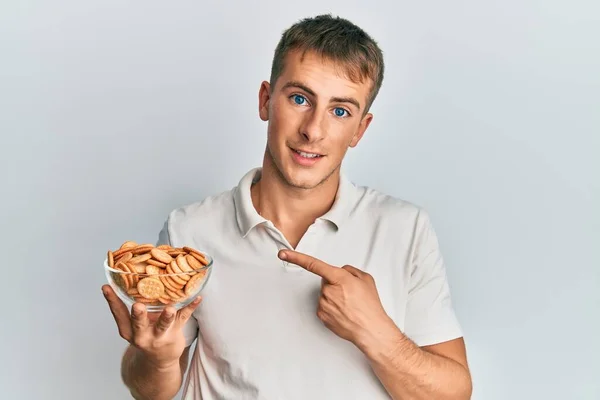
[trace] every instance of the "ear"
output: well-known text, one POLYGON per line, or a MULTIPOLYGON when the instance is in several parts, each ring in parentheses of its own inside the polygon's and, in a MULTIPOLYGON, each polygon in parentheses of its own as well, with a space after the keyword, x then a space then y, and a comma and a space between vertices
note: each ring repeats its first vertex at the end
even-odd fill
POLYGON ((260 88, 259 93, 259 115, 262 121, 268 121, 269 117, 269 112, 270 90, 270 85, 268 81, 263 81, 260 88))
POLYGON ((355 135, 354 135, 350 144, 350 147, 354 148, 359 142, 362 138, 366 130, 370 124, 373 118, 373 116, 371 113, 367 113, 363 118, 355 135))

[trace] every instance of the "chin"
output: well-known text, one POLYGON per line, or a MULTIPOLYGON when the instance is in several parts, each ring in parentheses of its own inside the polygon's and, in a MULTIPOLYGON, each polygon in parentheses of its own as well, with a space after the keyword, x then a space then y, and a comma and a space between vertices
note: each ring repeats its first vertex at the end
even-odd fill
POLYGON ((278 173, 282 180, 289 186, 300 189, 313 189, 324 183, 337 170, 330 163, 328 156, 318 161, 319 165, 302 165, 292 158, 288 159, 289 155, 289 149, 287 148, 275 157, 267 146, 267 153, 270 159, 272 165, 278 173))
POLYGON ((320 168, 310 168, 306 169, 293 165, 289 165, 285 172, 281 174, 288 185, 300 189, 314 189, 322 184, 331 176, 334 171, 327 173, 320 168))

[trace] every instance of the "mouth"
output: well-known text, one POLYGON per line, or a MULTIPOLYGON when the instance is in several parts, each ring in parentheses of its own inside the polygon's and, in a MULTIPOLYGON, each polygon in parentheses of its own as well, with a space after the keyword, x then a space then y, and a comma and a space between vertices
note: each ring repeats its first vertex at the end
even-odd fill
POLYGON ((314 153, 292 148, 290 148, 293 154, 293 158, 297 165, 304 167, 309 167, 313 166, 320 160, 326 156, 318 153, 314 153))
POLYGON ((292 148, 293 151, 297 154, 304 158, 311 159, 315 159, 323 157, 324 155, 317 153, 306 152, 301 150, 294 149, 292 148))

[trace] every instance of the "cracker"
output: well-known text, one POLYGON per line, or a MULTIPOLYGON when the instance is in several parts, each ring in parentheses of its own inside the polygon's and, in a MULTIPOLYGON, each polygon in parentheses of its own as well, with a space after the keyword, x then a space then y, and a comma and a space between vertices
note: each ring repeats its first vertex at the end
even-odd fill
POLYGON ((160 272, 160 268, 151 265, 147 265, 145 268, 145 273, 149 275, 158 275, 160 272))
POLYGON ((176 262, 178 266, 181 271, 186 273, 189 272, 193 272, 193 271, 192 267, 188 264, 186 260, 186 256, 182 255, 180 255, 176 258, 176 262))
POLYGON ((126 252, 124 253, 118 257, 115 258, 115 263, 120 262, 126 262, 130 261, 133 257, 133 254, 130 252, 126 252))
POLYGON ((151 258, 145 262, 150 265, 156 266, 163 269, 166 268, 166 264, 155 260, 151 258))
POLYGON ((147 265, 145 264, 134 264, 136 265, 132 265, 132 267, 137 274, 145 274, 147 265))
POLYGON ((120 247, 120 249, 126 249, 136 247, 138 244, 134 241, 125 241, 120 247))
POLYGON ((205 275, 205 271, 201 271, 201 272, 191 277, 184 287, 184 292, 186 296, 189 296, 195 293, 202 284, 204 280, 205 275))
POLYGON ((137 273, 135 269, 131 264, 127 263, 122 263, 121 261, 121 263, 124 267, 125 271, 130 273, 126 275, 129 280, 132 287, 133 287, 138 284, 139 279, 137 275, 137 273))
POLYGON ((152 258, 153 257, 149 254, 147 253, 145 254, 141 254, 132 258, 128 263, 135 264, 143 262, 144 262, 152 258))
POLYGON ((199 261, 198 259, 197 259, 193 256, 189 254, 185 256, 185 260, 186 259, 188 265, 194 270, 202 269, 204 267, 203 266, 199 261))
POLYGON ((129 274, 126 273, 129 272, 128 268, 127 268, 125 263, 120 262, 115 265, 115 269, 125 272, 125 274, 119 274, 117 275, 121 278, 123 285, 124 286, 118 285, 126 291, 130 289, 133 285, 129 275, 129 274))
POLYGON ((165 290, 166 293, 172 300, 177 301, 183 300, 185 298, 185 294, 183 292, 179 291, 172 291, 168 289, 165 290))
POLYGON ((148 252, 155 247, 151 244, 141 244, 143 245, 139 245, 134 248, 131 249, 131 252, 135 255, 136 255, 148 252))
POLYGON ((171 255, 170 255, 166 252, 160 249, 154 248, 150 250, 151 258, 152 258, 165 264, 170 263, 173 259, 171 255))
POLYGON ((110 268, 114 268, 114 257, 112 251, 109 250, 107 254, 108 265, 110 268))
POLYGON ((195 258, 204 266, 208 265, 208 260, 206 260, 204 256, 196 252, 189 252, 189 255, 193 256, 195 258))
POLYGON ((163 284, 160 280, 153 277, 147 277, 142 279, 141 279, 137 285, 137 290, 139 291, 140 295, 147 299, 155 300, 162 296, 165 290, 163 284))
POLYGON ((161 275, 160 273, 159 278, 164 285, 166 290, 167 288, 174 291, 177 291, 179 287, 180 286, 176 284, 170 279, 166 276, 162 276, 167 272, 163 272, 163 270, 161 270, 161 275))
POLYGON ((178 276, 181 279, 187 282, 190 278, 190 276, 184 273, 179 266, 176 260, 174 260, 169 265, 174 274, 182 274, 178 276))

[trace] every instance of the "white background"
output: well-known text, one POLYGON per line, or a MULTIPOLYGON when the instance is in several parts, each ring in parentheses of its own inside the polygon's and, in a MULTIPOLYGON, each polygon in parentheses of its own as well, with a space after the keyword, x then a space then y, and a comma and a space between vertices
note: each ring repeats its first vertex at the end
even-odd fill
POLYGON ((397 1, 375 2, 357 1, 250 2, 184 1, 4 1, 0 6, 0 100, 2 308, 0 386, 5 399, 127 399, 118 372, 124 346, 99 289, 104 282, 102 260, 108 250, 127 240, 154 242, 169 210, 234 186, 246 171, 261 164, 266 125, 258 119, 258 91, 261 80, 268 79, 273 51, 283 30, 302 17, 329 11, 351 19, 373 35, 385 52, 388 73, 373 110, 375 118, 362 143, 350 152, 344 169, 354 181, 418 203, 431 213, 444 250, 457 312, 464 327, 477 400, 536 399, 600 399, 600 220, 599 216, 600 156, 600 8, 595 1, 397 1))

